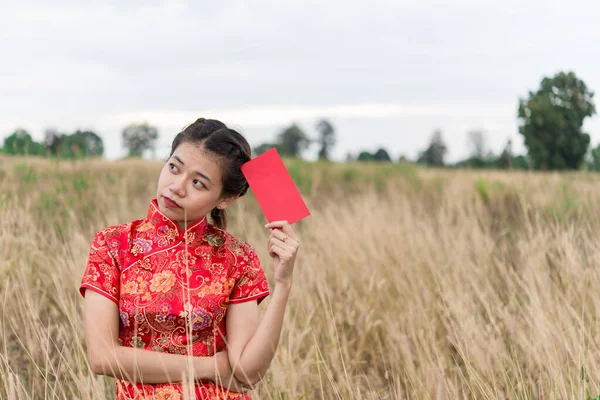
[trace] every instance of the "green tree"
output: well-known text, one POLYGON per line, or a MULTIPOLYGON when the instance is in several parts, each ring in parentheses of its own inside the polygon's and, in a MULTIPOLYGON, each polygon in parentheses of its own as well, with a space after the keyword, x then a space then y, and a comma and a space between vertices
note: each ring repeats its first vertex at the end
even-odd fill
POLYGON ((278 136, 276 146, 278 146, 278 150, 282 156, 297 157, 301 157, 302 152, 310 147, 311 141, 302 129, 296 124, 292 124, 281 132, 278 136))
POLYGON ((49 128, 45 130, 43 144, 51 156, 59 156, 60 145, 61 139, 64 135, 59 133, 56 129, 49 128))
POLYGON ((335 130, 331 123, 326 119, 322 119, 317 123, 316 128, 319 133, 317 141, 319 143, 320 149, 318 154, 319 160, 329 160, 330 153, 332 149, 336 142, 335 134, 335 130))
POLYGON ((528 170, 531 168, 531 164, 529 159, 527 156, 521 155, 517 155, 519 156, 514 157, 512 161, 511 167, 514 169, 521 170, 528 170))
POLYGON ((253 151, 254 155, 257 156, 262 154, 273 148, 276 148, 279 153, 281 154, 280 145, 279 145, 275 143, 262 143, 254 148, 253 151))
POLYGON ((524 137, 524 141, 534 168, 546 170, 578 169, 583 161, 590 142, 590 136, 581 130, 585 118, 594 115, 596 111, 593 101, 594 93, 589 90, 583 81, 578 78, 573 72, 561 72, 550 78, 543 78, 540 87, 537 92, 529 92, 528 98, 519 100, 518 116, 521 121, 519 131, 524 137))
POLYGON ((75 141, 72 135, 65 134, 61 134, 58 138, 58 150, 56 155, 61 158, 68 159, 72 159, 79 158, 83 156, 82 151, 80 144, 75 141))
POLYGON ((417 161, 418 163, 425 164, 429 166, 440 167, 445 165, 445 156, 447 152, 447 147, 442 137, 442 133, 439 129, 434 131, 429 145, 426 150, 421 153, 417 161))
POLYGON ((379 148, 373 155, 373 159, 378 162, 391 162, 391 158, 386 150, 382 148, 379 148))
POLYGON ((71 159, 76 158, 95 157, 102 156, 104 152, 104 147, 102 139, 95 133, 91 131, 84 131, 78 130, 70 135, 60 133, 54 129, 48 129, 45 133, 44 145, 50 155, 62 158, 71 159))
POLYGON ((71 140, 81 149, 81 154, 85 157, 101 157, 104 153, 104 148, 103 141, 95 132, 91 131, 84 131, 78 130, 70 136, 72 136, 71 140))
POLYGON ((25 129, 18 128, 9 136, 4 141, 3 150, 5 154, 14 155, 29 155, 46 156, 46 150, 43 144, 34 141, 29 133, 25 129))
POLYGON ((503 169, 509 169, 511 168, 513 159, 512 140, 509 139, 507 143, 498 160, 498 166, 503 169))
POLYGON ((127 149, 129 157, 142 157, 144 152, 148 150, 154 150, 156 141, 158 138, 158 130, 147 123, 136 124, 134 123, 129 125, 123 129, 122 134, 123 145, 127 149))
POLYGON ((590 169, 594 170, 595 171, 600 171, 600 145, 594 147, 591 151, 590 169))
POLYGON ((361 151, 357 157, 357 161, 374 161, 374 155, 367 151, 361 151))

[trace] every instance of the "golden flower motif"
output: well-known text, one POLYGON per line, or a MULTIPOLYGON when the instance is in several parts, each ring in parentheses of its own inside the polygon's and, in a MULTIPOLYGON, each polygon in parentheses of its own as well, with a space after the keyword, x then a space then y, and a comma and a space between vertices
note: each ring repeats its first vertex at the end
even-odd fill
POLYGON ((154 228, 154 225, 148 221, 144 221, 138 228, 139 231, 144 232, 150 230, 154 228))
POLYGON ((193 307, 191 304, 186 302, 187 303, 184 303, 183 309, 179 314, 180 317, 185 318, 188 316, 191 311, 192 311, 193 307))
POLYGON ((195 238, 195 232, 191 231, 187 231, 189 232, 186 232, 184 238, 186 243, 189 243, 187 244, 194 242, 195 238))
POLYGON ((93 268, 91 273, 90 271, 90 276, 92 280, 93 281, 97 281, 100 276, 100 274, 96 268, 93 268))
POLYGON ((155 394, 155 396, 156 400, 181 400, 182 398, 181 393, 178 392, 174 387, 170 386, 166 386, 161 388, 156 389, 155 394))
POLYGON ((189 253, 184 251, 180 251, 177 255, 177 263, 187 265, 192 265, 196 264, 197 260, 197 258, 193 255, 189 253))
POLYGON ((215 294, 218 294, 222 292, 223 288, 223 286, 221 282, 213 282, 211 285, 211 292, 215 294))
POLYGON ((145 257, 144 258, 138 261, 138 263, 139 267, 150 271, 151 269, 152 271, 152 266, 150 261, 149 258, 145 257))
POLYGON ((180 267, 180 274, 186 274, 188 278, 191 276, 193 271, 197 269, 196 265, 197 259, 195 256, 184 251, 180 251, 177 255, 176 260, 174 263, 180 267))
POLYGON ((178 236, 178 232, 177 229, 168 229, 166 236, 166 239, 170 242, 174 241, 177 237, 178 236))
POLYGON ((209 268, 208 268, 211 273, 215 275, 224 273, 224 268, 222 263, 212 263, 209 268))
POLYGON ((122 289, 122 292, 125 294, 132 294, 137 292, 138 288, 138 286, 136 282, 134 281, 128 281, 123 285, 122 289))
POLYGON ((137 279, 136 279, 139 284, 139 290, 143 292, 144 291, 146 291, 147 287, 147 283, 144 278, 143 276, 138 276, 137 279))
POLYGON ((154 275, 151 281, 150 290, 153 292, 159 292, 166 293, 172 288, 175 283, 176 278, 174 274, 170 271, 164 271, 154 275))

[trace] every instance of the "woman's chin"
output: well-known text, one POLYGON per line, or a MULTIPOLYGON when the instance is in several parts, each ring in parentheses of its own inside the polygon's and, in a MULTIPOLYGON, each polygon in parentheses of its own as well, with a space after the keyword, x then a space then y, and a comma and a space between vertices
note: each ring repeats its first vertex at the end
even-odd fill
POLYGON ((162 205, 160 201, 159 204, 159 209, 161 213, 173 219, 180 214, 175 210, 166 206, 163 200, 162 205))

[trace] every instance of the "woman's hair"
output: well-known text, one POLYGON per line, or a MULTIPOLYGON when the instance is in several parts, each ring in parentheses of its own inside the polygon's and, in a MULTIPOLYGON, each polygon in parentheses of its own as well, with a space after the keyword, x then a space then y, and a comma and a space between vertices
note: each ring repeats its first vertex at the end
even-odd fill
MULTIPOLYGON (((223 123, 217 120, 200 118, 188 126, 174 138, 169 158, 181 143, 190 143, 198 145, 210 155, 215 157, 216 161, 220 164, 222 171, 222 182, 223 186, 221 196, 225 197, 237 195, 241 196, 245 195, 249 187, 247 180, 241 171, 241 165, 251 159, 251 147, 243 136, 235 130, 229 128, 223 123)), ((211 217, 215 226, 221 229, 227 229, 227 215, 225 210, 214 208, 211 212, 211 217)))

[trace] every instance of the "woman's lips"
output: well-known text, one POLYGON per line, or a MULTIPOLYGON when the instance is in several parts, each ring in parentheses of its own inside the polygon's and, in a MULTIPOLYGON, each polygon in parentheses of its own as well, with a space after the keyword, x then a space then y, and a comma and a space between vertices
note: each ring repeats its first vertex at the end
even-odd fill
POLYGON ((164 201, 167 207, 172 208, 181 208, 178 204, 169 198, 165 196, 163 196, 164 201))

